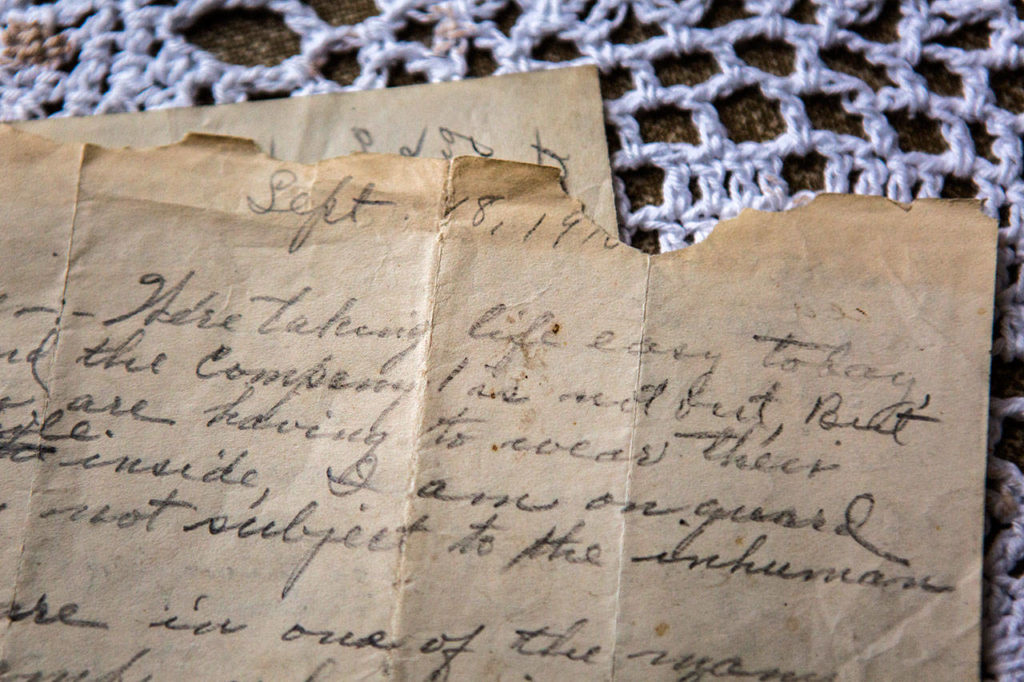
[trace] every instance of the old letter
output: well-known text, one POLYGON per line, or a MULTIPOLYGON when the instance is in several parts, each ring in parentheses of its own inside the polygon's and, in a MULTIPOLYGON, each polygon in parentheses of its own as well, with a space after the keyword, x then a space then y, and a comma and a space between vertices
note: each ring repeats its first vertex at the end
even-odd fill
POLYGON ((630 249, 595 225, 559 187, 559 170, 477 158, 439 160, 363 155, 307 165, 271 159, 243 140, 201 137, 165 149, 116 151, 50 143, 0 130, 0 146, 22 178, 8 193, 4 294, 3 496, 3 674, 15 679, 144 680, 852 680, 963 680, 977 675, 986 397, 995 228, 970 202, 897 203, 829 196, 786 214, 746 213, 686 251, 651 257, 630 249))

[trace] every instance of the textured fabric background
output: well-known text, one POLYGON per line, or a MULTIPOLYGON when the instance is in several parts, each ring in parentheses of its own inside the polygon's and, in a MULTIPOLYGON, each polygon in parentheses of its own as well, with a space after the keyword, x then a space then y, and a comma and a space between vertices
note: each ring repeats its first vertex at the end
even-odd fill
POLYGON ((1020 277, 1024 181, 1021 176, 1024 126, 1024 3, 1019 0, 679 0, 571 0, 331 1, 325 0, 186 0, 182 2, 79 0, 38 3, 0 0, 0 119, 7 120, 228 102, 352 89, 364 89, 591 63, 599 65, 622 237, 647 251, 681 248, 705 237, 719 219, 734 216, 744 207, 784 210, 820 191, 882 194, 903 202, 918 197, 977 197, 1001 226, 993 351, 992 411, 985 553, 984 674, 1004 680, 1024 679, 1024 452, 1024 297, 1020 277))

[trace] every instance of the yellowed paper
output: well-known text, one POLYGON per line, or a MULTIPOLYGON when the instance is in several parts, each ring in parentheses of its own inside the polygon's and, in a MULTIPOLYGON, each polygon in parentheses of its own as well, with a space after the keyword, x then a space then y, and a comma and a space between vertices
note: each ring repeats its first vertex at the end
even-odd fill
MULTIPOLYGON (((5 389, 0 396, 0 455, 7 470, 0 478, 0 603, 10 603, 13 598, 24 528, 35 471, 31 461, 52 449, 47 439, 46 418, 50 393, 49 384, 68 259, 69 228, 72 224, 81 154, 77 148, 19 135, 15 144, 0 144, 0 197, 0 225, 0 315, 3 319, 3 339, 0 343, 0 381, 5 389)), ((12 620, 0 618, 0 633, 5 633, 12 620)))
POLYGON ((588 215, 613 235, 618 231, 604 129, 603 112, 596 67, 587 66, 444 83, 213 106, 163 109, 145 112, 19 122, 12 124, 20 129, 55 140, 141 148, 173 144, 192 131, 249 138, 277 159, 309 163, 356 152, 390 153, 416 157, 443 158, 470 155, 548 165, 560 168, 567 191, 585 204, 588 215))
MULTIPOLYGON (((74 206, 74 220, 41 222, 65 227, 67 276, 44 273, 52 248, 37 223, 14 223, 11 258, 38 276, 42 293, 63 290, 49 360, 45 429, 24 430, 25 408, 4 417, 3 494, 23 500, 17 516, 0 510, 5 543, 20 547, 2 644, 3 673, 15 679, 152 680, 961 680, 977 677, 986 396, 995 227, 969 202, 920 202, 909 208, 879 199, 825 197, 788 214, 746 213, 691 250, 651 257, 625 247, 589 220, 558 185, 558 170, 485 159, 429 160, 363 155, 306 166, 267 158, 243 141, 207 137, 155 151, 60 148, 4 130, 0 143, 15 165, 30 157, 77 181, 77 192, 58 187, 13 203, 28 217, 33 206, 74 206)), ((36 348, 55 323, 52 316, 35 328, 8 326, 9 347, 36 348)), ((28 367, 13 364, 6 387, 12 401, 39 394, 28 367)), ((5 320, 30 298, 11 282, 5 320)))

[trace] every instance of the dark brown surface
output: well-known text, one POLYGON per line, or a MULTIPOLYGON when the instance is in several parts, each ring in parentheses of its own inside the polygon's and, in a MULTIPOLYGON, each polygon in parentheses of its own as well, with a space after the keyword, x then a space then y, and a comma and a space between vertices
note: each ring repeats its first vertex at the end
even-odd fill
MULTIPOLYGON (((1024 395, 1024 362, 1019 361, 1007 363, 994 358, 992 365, 991 378, 991 396, 996 397, 1018 397, 1024 395)), ((996 455, 1014 463, 1024 470, 1024 423, 1008 420, 1004 422, 1003 436, 996 448, 996 455)))
POLYGON ((205 49, 225 61, 249 66, 264 65, 268 66, 277 64, 300 51, 299 36, 288 28, 279 14, 264 10, 235 9, 231 10, 216 10, 206 15, 182 33, 191 42, 205 49))
POLYGON ((785 124, 776 101, 766 97, 757 86, 749 86, 736 91, 722 99, 717 100, 714 104, 721 122, 725 127, 731 140, 735 142, 770 140, 785 132, 785 124))
POLYGON ((674 57, 664 57, 653 61, 652 65, 661 84, 667 87, 673 85, 682 84, 691 86, 704 82, 712 76, 720 72, 720 68, 717 62, 710 53, 699 51, 674 57))
POLYGON ((656 109, 637 112, 634 117, 639 125, 641 137, 645 142, 659 142, 698 144, 700 140, 698 131, 688 111, 671 106, 667 106, 656 109))
POLYGON ((378 10, 373 0, 305 0, 307 5, 311 6, 324 21, 336 26, 357 24, 366 19, 378 14, 378 10))
POLYGON ((793 72, 795 64, 796 53, 793 47, 782 41, 770 41, 763 38, 739 41, 734 47, 737 57, 750 65, 778 76, 786 76, 793 72))

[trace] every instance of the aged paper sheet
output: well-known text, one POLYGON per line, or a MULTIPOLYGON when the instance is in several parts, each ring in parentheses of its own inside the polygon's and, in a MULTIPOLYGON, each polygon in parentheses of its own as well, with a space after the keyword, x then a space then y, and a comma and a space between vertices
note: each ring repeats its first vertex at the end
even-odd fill
POLYGON ((191 131, 251 138, 274 158, 310 163, 355 152, 372 152, 441 158, 471 155, 555 166, 561 170, 567 191, 584 203, 588 215, 612 234, 618 231, 604 129, 604 119, 596 67, 587 66, 444 83, 213 106, 172 108, 145 112, 19 122, 11 124, 31 133, 66 142, 87 142, 109 147, 150 147, 176 143, 191 131))
POLYGON ((558 170, 471 157, 450 161, 364 155, 305 165, 268 158, 246 141, 202 137, 154 151, 57 144, 0 129, 4 181, 3 396, 0 400, 0 565, 6 612, 0 630, 2 679, 201 680, 964 680, 978 677, 981 542, 990 313, 996 229, 971 202, 919 202, 910 207, 872 198, 825 197, 787 214, 745 213, 693 249, 652 257, 627 248, 590 221, 558 185, 558 170))

